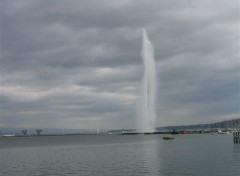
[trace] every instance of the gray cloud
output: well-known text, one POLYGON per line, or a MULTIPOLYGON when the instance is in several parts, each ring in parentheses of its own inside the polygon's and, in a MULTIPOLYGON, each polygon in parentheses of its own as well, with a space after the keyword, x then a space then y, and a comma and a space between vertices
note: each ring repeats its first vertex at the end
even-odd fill
POLYGON ((156 106, 159 126, 180 124, 201 123, 223 120, 239 117, 239 30, 238 26, 239 20, 239 4, 237 0, 230 2, 226 0, 218 1, 159 1, 155 0, 145 1, 106 1, 64 0, 60 1, 50 0, 39 1, 35 0, 1 0, 1 65, 1 93, 0 97, 1 105, 1 114, 0 123, 2 127, 57 127, 80 128, 94 128, 98 126, 105 128, 130 128, 134 127, 140 84, 143 73, 143 69, 140 52, 141 48, 141 28, 145 27, 154 46, 158 73, 158 94, 156 106))

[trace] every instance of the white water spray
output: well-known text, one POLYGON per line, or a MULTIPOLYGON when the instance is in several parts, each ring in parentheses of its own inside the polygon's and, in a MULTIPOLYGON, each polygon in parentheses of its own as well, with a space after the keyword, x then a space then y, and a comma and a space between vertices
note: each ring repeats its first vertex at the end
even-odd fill
POLYGON ((147 36, 146 30, 144 29, 143 28, 142 41, 142 50, 141 52, 144 65, 144 74, 143 78, 142 83, 140 98, 140 105, 139 114, 137 119, 138 127, 138 131, 141 132, 154 132, 155 130, 155 122, 156 118, 155 109, 156 86, 156 78, 155 63, 154 52, 153 47, 147 36))

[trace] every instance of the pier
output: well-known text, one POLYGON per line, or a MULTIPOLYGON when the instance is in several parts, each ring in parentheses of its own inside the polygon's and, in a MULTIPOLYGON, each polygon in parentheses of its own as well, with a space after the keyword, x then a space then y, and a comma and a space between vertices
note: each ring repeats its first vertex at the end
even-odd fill
POLYGON ((236 131, 238 132, 233 132, 233 138, 234 144, 240 144, 240 131, 236 131))

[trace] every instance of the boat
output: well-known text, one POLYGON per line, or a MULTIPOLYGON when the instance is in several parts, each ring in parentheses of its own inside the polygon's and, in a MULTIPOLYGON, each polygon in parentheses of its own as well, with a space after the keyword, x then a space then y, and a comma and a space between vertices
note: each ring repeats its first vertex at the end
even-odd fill
POLYGON ((175 138, 171 135, 166 135, 168 136, 163 136, 163 139, 168 140, 173 139, 175 138))

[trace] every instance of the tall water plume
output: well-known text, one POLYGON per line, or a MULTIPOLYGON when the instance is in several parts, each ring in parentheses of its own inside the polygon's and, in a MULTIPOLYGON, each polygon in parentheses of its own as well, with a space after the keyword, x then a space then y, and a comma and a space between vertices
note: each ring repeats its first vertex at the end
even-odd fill
POLYGON ((141 87, 140 100, 140 104, 138 118, 137 117, 138 131, 141 132, 154 132, 155 130, 155 122, 156 118, 155 107, 156 87, 156 76, 155 65, 154 50, 152 45, 147 36, 146 30, 144 29, 143 28, 142 39, 142 49, 141 53, 144 65, 144 74, 141 87))

